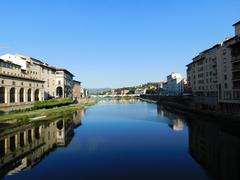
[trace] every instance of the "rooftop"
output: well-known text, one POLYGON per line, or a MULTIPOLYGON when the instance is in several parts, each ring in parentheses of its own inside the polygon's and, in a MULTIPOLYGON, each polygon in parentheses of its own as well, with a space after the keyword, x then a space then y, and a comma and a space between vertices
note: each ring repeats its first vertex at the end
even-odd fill
POLYGON ((10 62, 11 61, 6 61, 2 59, 0 59, 0 62, 4 62, 8 64, 11 64, 15 66, 22 67, 20 65, 10 62))
POLYGON ((239 21, 234 24, 232 25, 235 26, 236 26, 240 24, 240 21, 239 21))
POLYGON ((61 68, 58 68, 55 70, 59 71, 63 71, 69 74, 74 77, 74 75, 69 71, 65 69, 61 68))

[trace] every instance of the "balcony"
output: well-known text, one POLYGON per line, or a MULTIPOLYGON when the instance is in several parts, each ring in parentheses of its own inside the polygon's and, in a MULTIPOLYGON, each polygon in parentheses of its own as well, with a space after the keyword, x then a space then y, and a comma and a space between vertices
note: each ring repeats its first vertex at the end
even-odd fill
POLYGON ((240 66, 233 66, 232 71, 233 72, 239 72, 240 70, 240 66))
POLYGON ((238 56, 233 56, 231 62, 234 63, 240 62, 240 55, 238 56))
POLYGON ((240 77, 234 77, 233 76, 232 81, 240 81, 240 77))

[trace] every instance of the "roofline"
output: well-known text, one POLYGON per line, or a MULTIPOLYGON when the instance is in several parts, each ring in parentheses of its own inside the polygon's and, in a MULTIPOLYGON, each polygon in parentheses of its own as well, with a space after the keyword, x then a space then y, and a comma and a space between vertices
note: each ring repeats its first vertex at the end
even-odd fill
POLYGON ((73 80, 73 82, 80 83, 81 85, 81 82, 76 80, 73 80))
POLYGON ((57 70, 57 68, 52 66, 49 66, 45 64, 41 64, 42 67, 45 67, 53 70, 57 70))
POLYGON ((233 40, 238 36, 233 36, 235 37, 232 37, 224 41, 223 40, 223 44, 233 40))
POLYGON ((0 61, 10 64, 12 64, 21 68, 21 65, 16 64, 12 62, 3 60, 4 59, 0 59, 0 61))
POLYGON ((65 69, 61 68, 56 68, 57 71, 63 71, 68 73, 74 77, 74 75, 69 71, 65 69))
POLYGON ((240 24, 240 21, 239 21, 234 24, 232 25, 235 26, 237 25, 240 24))
POLYGON ((221 44, 215 44, 215 45, 208 49, 207 49, 200 53, 201 55, 201 53, 205 53, 213 49, 221 46, 221 44))

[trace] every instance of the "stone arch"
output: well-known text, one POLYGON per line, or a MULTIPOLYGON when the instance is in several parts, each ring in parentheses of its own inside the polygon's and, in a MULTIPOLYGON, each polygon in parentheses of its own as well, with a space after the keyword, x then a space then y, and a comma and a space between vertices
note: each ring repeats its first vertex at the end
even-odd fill
POLYGON ((10 103, 15 103, 16 101, 16 97, 15 99, 16 93, 16 89, 15 88, 11 88, 10 91, 10 103))
POLYGON ((64 126, 63 120, 61 120, 57 122, 57 128, 58 130, 62 130, 64 126))
POLYGON ((30 129, 27 131, 28 143, 31 144, 33 140, 32 137, 32 130, 30 129))
POLYGON ((0 87, 0 104, 5 103, 5 87, 0 87))
POLYGON ((3 139, 1 140, 0 141, 0 157, 1 157, 5 156, 6 142, 5 141, 7 140, 3 139))
POLYGON ((39 94, 39 89, 37 89, 36 91, 35 89, 34 95, 34 99, 35 101, 39 101, 40 99, 39 98, 40 92, 39 94))
POLYGON ((63 96, 63 89, 60 85, 58 88, 57 86, 56 92, 56 96, 60 98, 64 97, 63 96))
POLYGON ((38 127, 36 127, 34 133, 35 133, 35 137, 36 139, 40 139, 40 128, 38 127))
POLYGON ((25 143, 25 141, 24 132, 21 132, 20 135, 20 140, 19 144, 20 142, 20 147, 24 147, 25 143))
POLYGON ((19 92, 19 100, 20 104, 22 102, 24 102, 24 88, 21 88, 19 92))
POLYGON ((27 98, 28 102, 31 102, 32 100, 31 96, 32 92, 32 90, 30 89, 28 89, 27 94, 27 98))
POLYGON ((9 146, 11 152, 14 152, 16 149, 16 139, 15 135, 13 136, 11 136, 10 139, 10 146, 9 144, 10 148, 9 146))

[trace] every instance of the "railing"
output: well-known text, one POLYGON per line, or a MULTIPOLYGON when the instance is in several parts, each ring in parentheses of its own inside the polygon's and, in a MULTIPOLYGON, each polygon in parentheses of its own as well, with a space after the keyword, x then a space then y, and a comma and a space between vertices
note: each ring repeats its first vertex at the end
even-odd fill
POLYGON ((232 62, 233 63, 240 62, 240 56, 236 56, 235 58, 233 55, 231 63, 232 62))
POLYGON ((232 71, 233 72, 235 72, 240 71, 240 66, 233 66, 232 71))
POLYGON ((235 90, 231 91, 224 91, 224 98, 222 99, 227 100, 231 100, 235 101, 236 100, 240 100, 240 90, 235 90))

